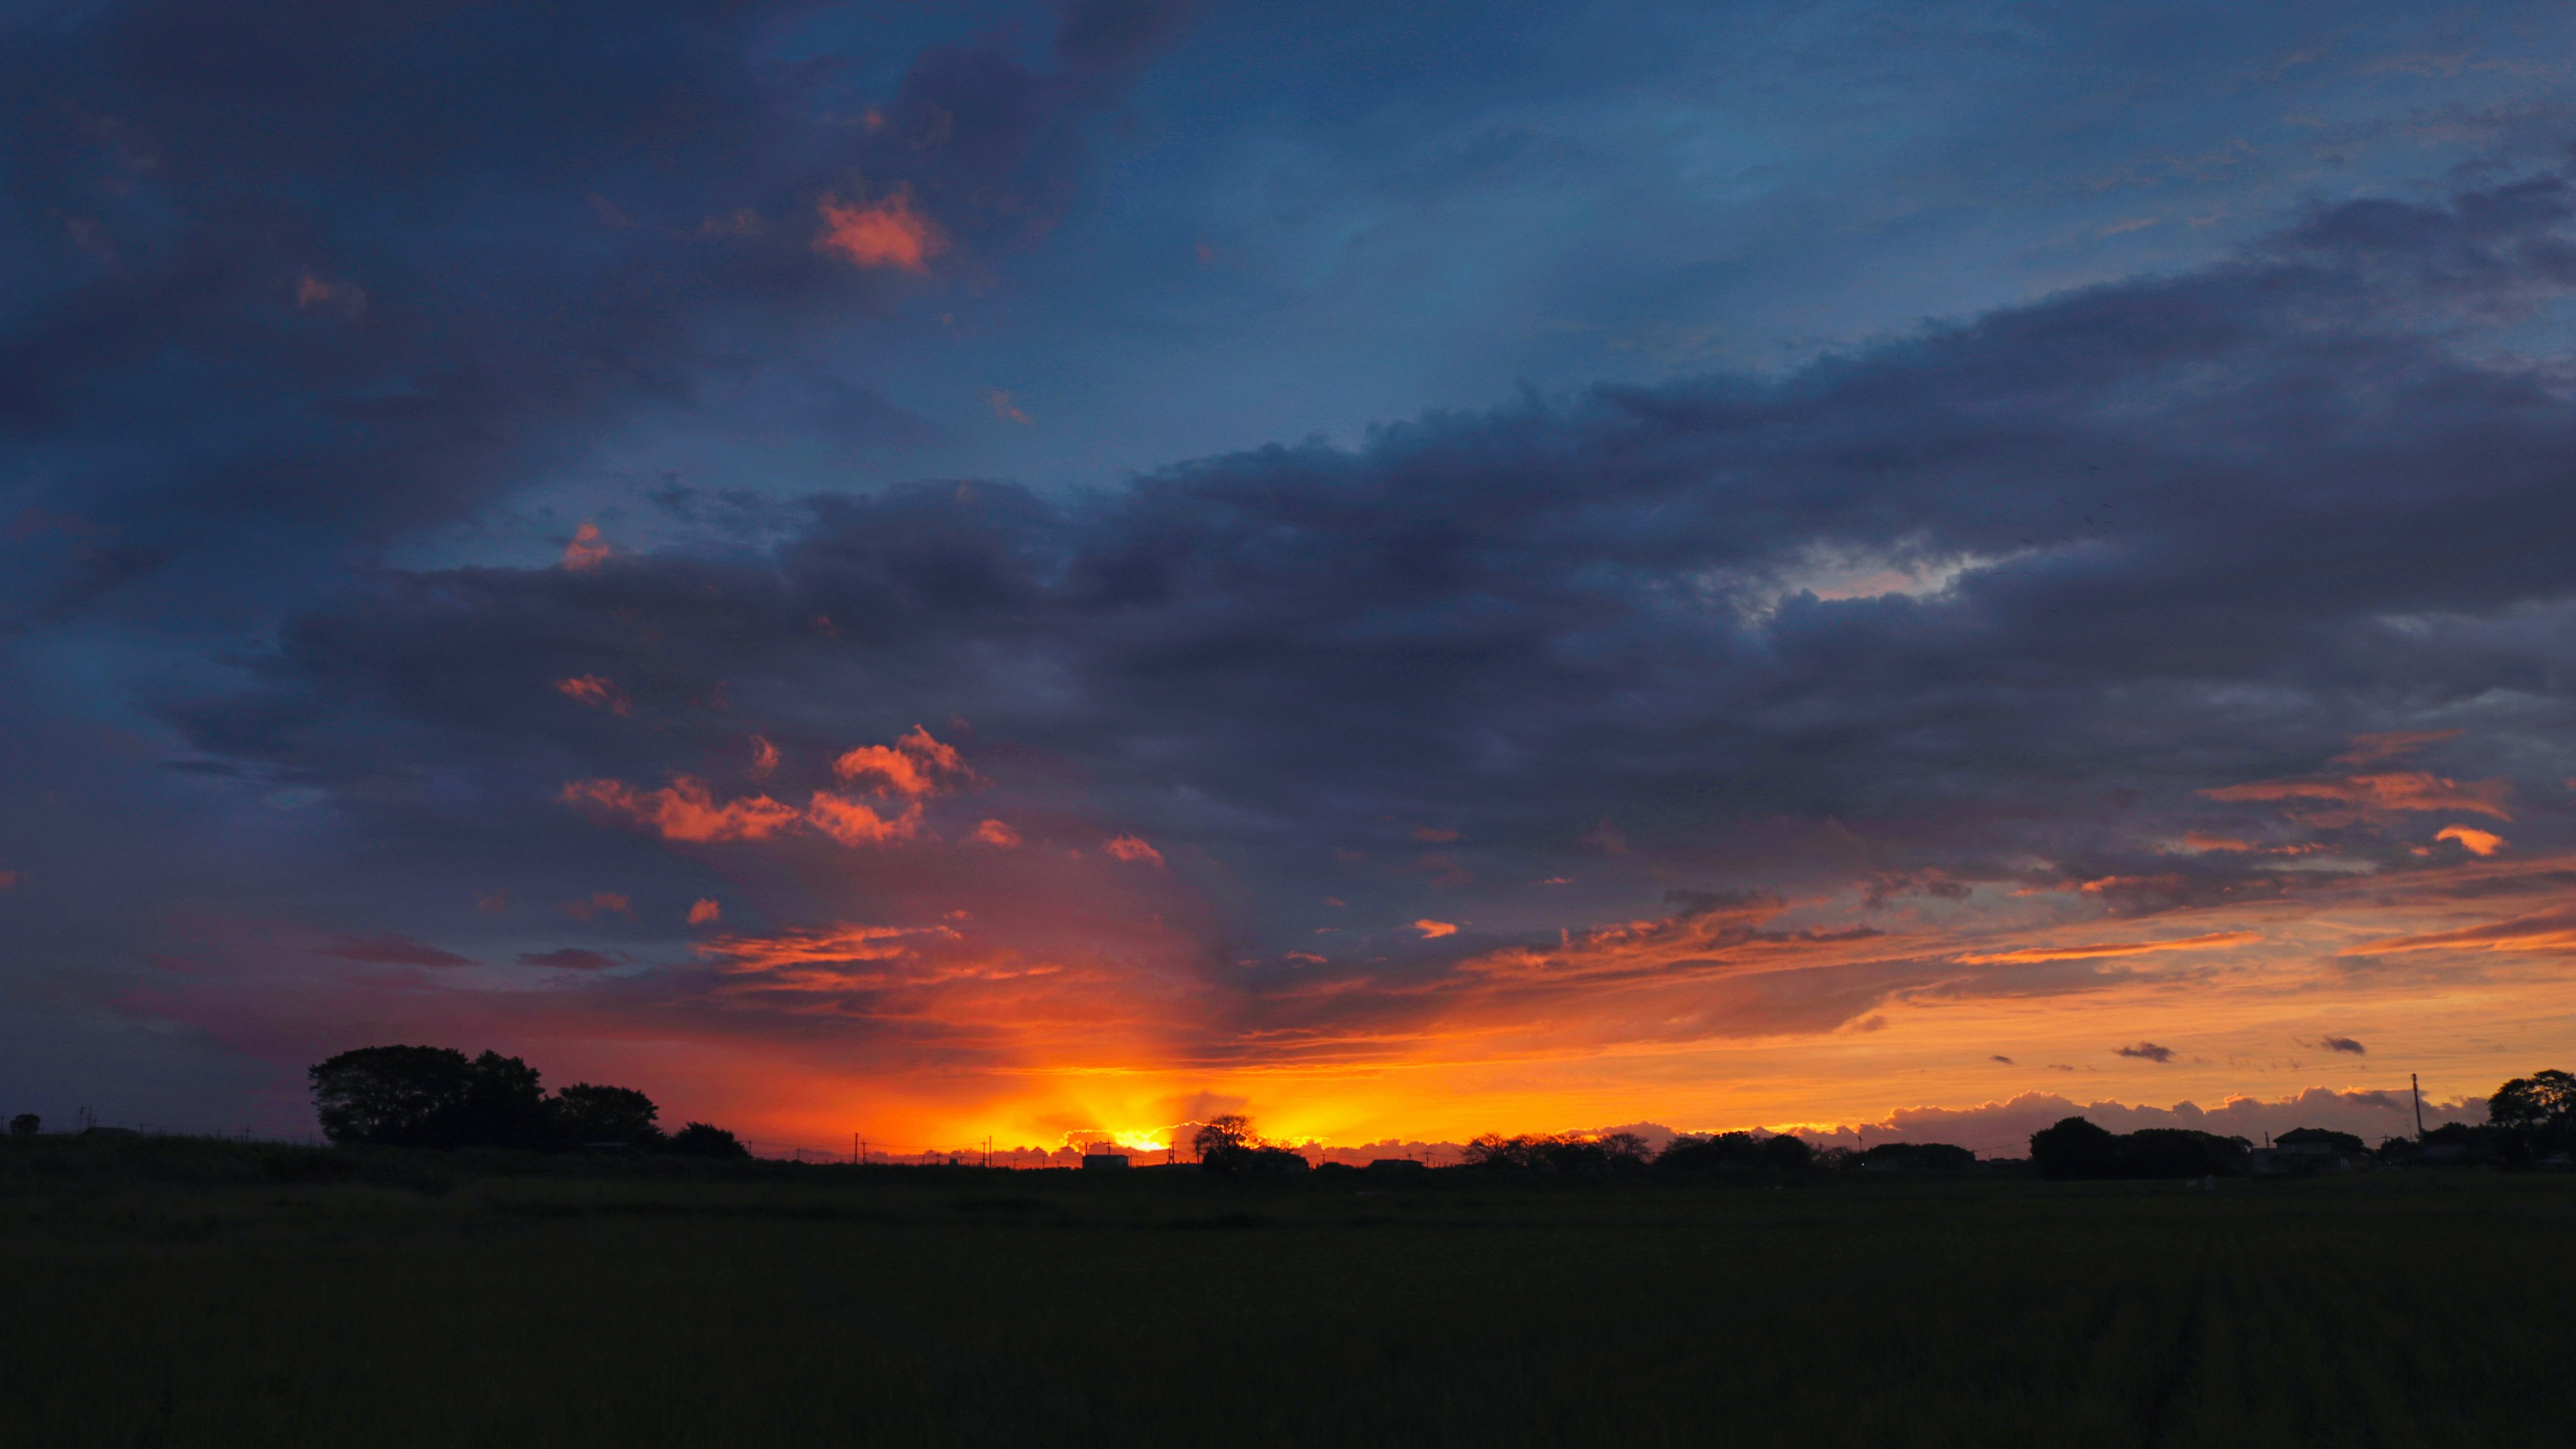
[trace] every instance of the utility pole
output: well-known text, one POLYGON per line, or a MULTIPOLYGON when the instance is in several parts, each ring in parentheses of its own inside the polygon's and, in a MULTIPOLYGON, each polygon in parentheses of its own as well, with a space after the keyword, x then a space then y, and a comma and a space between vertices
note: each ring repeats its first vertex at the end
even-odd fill
POLYGON ((2421 1106, 2420 1079, 2418 1074, 2410 1072, 2410 1090, 2413 1097, 2417 1140, 2421 1142, 2424 1132, 2421 1106))
POLYGON ((987 1144, 984 1155, 984 1167, 988 1172, 991 1168, 992 1146, 993 1138, 988 1134, 987 1144))

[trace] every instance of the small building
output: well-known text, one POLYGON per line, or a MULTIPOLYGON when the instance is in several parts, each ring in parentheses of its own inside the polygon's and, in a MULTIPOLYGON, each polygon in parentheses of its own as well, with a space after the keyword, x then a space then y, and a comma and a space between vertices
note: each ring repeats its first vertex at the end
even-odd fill
POLYGON ((1130 1167, 1130 1157, 1122 1153, 1085 1153, 1082 1158, 1082 1167, 1086 1170, 1124 1170, 1130 1167))
POLYGON ((1417 1174, 1429 1171, 1427 1164, 1419 1160, 1408 1158, 1382 1158, 1369 1161, 1366 1170, 1374 1174, 1385 1175, 1417 1174))

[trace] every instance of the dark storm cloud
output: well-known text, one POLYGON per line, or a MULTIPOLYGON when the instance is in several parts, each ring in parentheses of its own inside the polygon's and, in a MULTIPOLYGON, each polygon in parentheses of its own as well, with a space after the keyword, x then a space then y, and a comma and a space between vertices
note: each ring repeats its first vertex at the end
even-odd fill
MULTIPOLYGON (((1727 377, 1421 418, 1354 450, 1276 447, 1194 463, 1061 502, 980 480, 809 499, 782 543, 613 556, 599 569, 388 571, 291 619, 246 692, 169 706, 204 753, 361 793, 388 811, 477 780, 500 818, 541 813, 562 779, 737 771, 753 729, 812 771, 828 751, 953 719, 1000 759, 985 808, 1073 801, 1280 885, 1280 892, 1519 894, 1522 879, 1567 866, 1847 875, 1874 901, 1959 902, 1981 883, 2132 913, 2289 888, 2294 858, 2254 848, 2180 851, 2185 829, 2278 827, 2280 801, 2213 801, 2198 790, 2314 770, 2355 734, 2434 722, 2504 741, 2535 791, 2568 770, 2547 729, 2565 710, 2544 662, 2564 639, 2575 419, 2548 380, 2460 350, 2461 330, 2556 304, 2571 281, 2568 186, 2546 176, 2424 207, 2379 201, 2321 211, 2227 265, 2078 292, 1824 363, 1778 383, 1727 377), (612 680, 633 717, 573 705, 554 680, 612 680), (1419 820, 1461 832, 1422 868, 1419 820)), ((2407 867, 2402 815, 2307 820, 2297 845, 2407 867)), ((2453 736, 2409 743, 2437 764, 2453 736)))
MULTIPOLYGON (((0 246, 12 277, 0 322, 0 431, 23 462, 0 504, 76 518, 97 537, 24 555, 12 608, 73 611, 194 549, 261 538, 274 568, 281 536, 318 548, 447 520, 527 485, 638 407, 721 407, 733 428, 781 427, 898 448, 936 439, 933 426, 862 386, 798 371, 799 337, 881 310, 881 278, 814 248, 818 204, 830 196, 910 194, 968 262, 1044 228, 1073 188, 1084 122, 1177 24, 1177 7, 1105 0, 1067 7, 1054 66, 1032 69, 994 43, 934 45, 911 58, 880 115, 833 59, 778 60, 776 47, 821 8, 808 4, 347 5, 288 0, 240 9, 157 2, 92 7, 12 29, 0 61, 0 123, 13 139, 0 170, 13 206, 0 246)), ((212 576, 214 589, 257 585, 238 571, 212 576)))

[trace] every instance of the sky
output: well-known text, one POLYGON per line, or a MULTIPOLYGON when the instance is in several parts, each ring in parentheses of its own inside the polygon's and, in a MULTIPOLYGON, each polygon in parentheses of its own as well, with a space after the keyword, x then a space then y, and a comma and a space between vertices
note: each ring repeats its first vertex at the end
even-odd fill
POLYGON ((2549 4, 2154 5, 947 3, 18 3, 0 6, 0 1026, 0 1110, 194 1129, 311 1130, 304 1068, 351 1046, 415 1041, 523 1055, 554 1083, 613 1081, 774 1147, 1164 1144, 1218 1112, 1351 1156, 1512 1132, 1799 1130, 1824 1143, 1908 1136, 2006 1153, 2051 1120, 2384 1134, 2481 1111, 2497 1082, 2566 1061, 2576 1017, 2576 352, 2576 14, 2549 4))

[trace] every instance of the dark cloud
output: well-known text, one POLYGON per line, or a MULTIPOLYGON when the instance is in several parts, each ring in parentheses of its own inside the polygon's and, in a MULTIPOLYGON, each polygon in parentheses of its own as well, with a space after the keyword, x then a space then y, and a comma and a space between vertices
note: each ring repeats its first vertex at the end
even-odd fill
POLYGON ((621 964, 615 957, 587 949, 566 947, 538 953, 523 953, 518 958, 520 964, 552 968, 582 970, 597 970, 621 964))
POLYGON ((2329 1034, 2320 1039, 2319 1045, 2325 1049, 2333 1052, 2357 1055, 2367 1055, 2367 1047, 2353 1038, 2329 1034))
POLYGON ((343 934, 314 949, 316 954, 343 960, 368 963, 437 967, 467 966, 477 964, 470 959, 452 952, 397 936, 357 936, 343 934))
MULTIPOLYGON (((1178 466, 1119 488, 1051 499, 1002 482, 942 482, 815 498, 698 545, 612 557, 599 569, 379 571, 291 618, 243 691, 165 703, 202 755, 366 795, 371 810, 447 809, 476 789, 499 819, 547 820, 562 780, 707 772, 757 730, 811 772, 832 751, 949 719, 1028 767, 994 770, 982 811, 1078 805, 1161 844, 1184 838, 1280 898, 1508 893, 1531 874, 1585 872, 1607 890, 1654 870, 1862 882, 1865 900, 1962 901, 1976 879, 2118 915, 2297 891, 2307 851, 2413 870, 2405 815, 2299 816, 2300 802, 2201 793, 2312 769, 2362 735, 2487 708, 2499 677, 2530 680, 2515 713, 2486 720, 2542 783, 2568 770, 2542 726, 2565 710, 2540 674, 2569 603, 2556 547, 2576 530, 2560 481, 2576 458, 2576 419, 2545 383, 2399 313, 2428 285, 2482 316, 2536 305, 2563 285, 2567 186, 2543 177, 2436 206, 2377 202, 2323 211, 2237 260, 2195 274, 2102 286, 1831 361, 1777 382, 1728 377, 1420 418, 1356 450, 1276 447, 1178 466), (634 719, 568 706, 554 680, 612 680, 634 719), (1402 853, 1425 818, 1461 834, 1434 858, 1402 853), (2223 827, 2284 846, 2186 847, 2186 833, 2223 827), (1631 848, 1609 873, 1585 843, 1608 828, 1631 848), (1384 865, 1336 861, 1367 845, 1384 865)), ((1247 899, 1245 930, 1304 935, 1247 899)), ((2409 745, 2435 764, 2461 741, 2436 731, 2409 745)), ((1741 899, 1678 895, 1685 916, 1741 899)))
POLYGON ((2132 1045, 2115 1048, 2115 1054, 2121 1057, 2153 1061, 2162 1064, 2171 1062, 2175 1054, 2174 1049, 2154 1043, 2141 1041, 2132 1045))
MULTIPOLYGON (((32 556, 0 609, 58 619, 192 553, 255 538, 318 553, 453 519, 546 478, 607 430, 647 414, 716 415, 714 431, 901 449, 939 442, 939 427, 872 389, 817 369, 810 344, 883 311, 883 277, 815 250, 818 203, 863 188, 913 196, 967 266, 981 266, 1048 224, 1074 194, 1085 123, 1179 22, 1174 6, 1095 3, 1070 7, 1054 68, 1021 65, 999 41, 928 46, 883 93, 830 58, 774 59, 781 36, 822 19, 804 0, 368 7, 288 0, 239 12, 160 2, 98 7, 12 30, 0 63, 0 117, 14 140, 0 169, 15 220, 0 240, 25 286, 0 329, 0 430, 41 469, 23 472, 0 504, 77 506, 103 540, 32 556), (878 98, 892 124, 858 124, 878 98)), ((219 571, 180 586, 259 594, 251 580, 219 571)))

